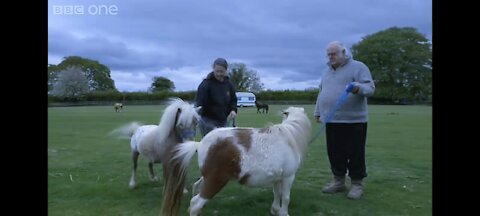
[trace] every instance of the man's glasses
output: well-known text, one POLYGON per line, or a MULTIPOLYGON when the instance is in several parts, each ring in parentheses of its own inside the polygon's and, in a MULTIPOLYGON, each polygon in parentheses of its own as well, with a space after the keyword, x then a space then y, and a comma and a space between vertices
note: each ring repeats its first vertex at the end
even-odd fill
POLYGON ((333 56, 337 56, 339 52, 335 52, 331 53, 327 53, 327 57, 333 56))

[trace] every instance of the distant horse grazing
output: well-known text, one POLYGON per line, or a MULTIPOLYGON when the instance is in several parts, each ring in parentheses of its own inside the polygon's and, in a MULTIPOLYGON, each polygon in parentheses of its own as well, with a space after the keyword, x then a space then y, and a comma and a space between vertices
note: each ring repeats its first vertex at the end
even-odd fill
POLYGON ((240 127, 234 128, 218 128, 210 132, 199 142, 190 141, 179 144, 174 149, 175 153, 169 165, 178 168, 176 173, 169 173, 165 176, 167 181, 162 208, 163 215, 177 215, 182 195, 181 191, 184 186, 186 173, 191 160, 197 150, 198 153, 198 163, 202 176, 193 186, 193 197, 190 202, 189 212, 190 216, 199 215, 203 206, 211 199, 232 179, 238 180, 240 184, 252 187, 273 186, 274 199, 271 208, 271 214, 284 216, 288 215, 288 207, 290 199, 290 191, 296 173, 307 150, 311 127, 310 121, 305 113, 304 108, 296 107, 290 107, 283 111, 283 120, 281 124, 272 125, 261 129, 240 127))
POLYGON ((121 103, 115 103, 114 106, 115 112, 121 112, 123 109, 123 104, 121 103))
POLYGON ((268 104, 264 104, 257 101, 255 101, 255 104, 257 108, 257 113, 260 113, 260 110, 262 110, 262 113, 267 113, 268 115, 269 106, 268 104))
POLYGON ((122 138, 131 138, 131 142, 132 160, 133 164, 132 169, 132 175, 128 186, 133 189, 136 185, 135 180, 138 156, 141 154, 148 159, 150 181, 158 181, 153 170, 153 163, 163 163, 164 171, 168 169, 168 164, 172 155, 172 148, 179 143, 194 139, 196 132, 196 126, 200 118, 194 106, 180 99, 172 99, 169 105, 165 110, 161 118, 159 125, 141 125, 135 122, 130 123, 109 133, 122 138))

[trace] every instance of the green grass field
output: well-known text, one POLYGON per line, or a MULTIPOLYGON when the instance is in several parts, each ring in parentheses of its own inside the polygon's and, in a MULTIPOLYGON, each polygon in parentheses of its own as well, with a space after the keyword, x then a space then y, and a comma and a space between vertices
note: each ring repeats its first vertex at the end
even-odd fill
MULTIPOLYGON (((148 124, 158 124, 163 110, 165 106, 126 106, 123 113, 115 113, 112 106, 96 106, 94 107, 68 107, 48 108, 48 214, 52 216, 91 215, 158 215, 162 198, 163 179, 153 183, 149 181, 147 162, 140 156, 137 177, 137 189, 129 190, 128 185, 131 172, 131 162, 129 140, 119 140, 106 137, 107 132, 129 121, 138 121, 148 124)), ((427 106, 388 106, 370 105, 367 145, 366 149, 368 177, 364 179, 365 184, 364 195, 361 200, 354 201, 346 198, 346 192, 332 195, 322 194, 321 189, 331 178, 325 144, 324 133, 310 146, 307 155, 292 187, 289 214, 295 216, 348 215, 389 215, 432 215, 432 108, 427 106)), ((232 181, 204 207, 202 215, 238 216, 243 215, 268 215, 273 198, 272 188, 245 188, 232 181)), ((236 126, 263 127, 269 122, 278 123, 282 120, 278 111, 288 106, 272 105, 268 115, 256 114, 255 108, 240 108, 236 126)), ((194 157, 187 180, 189 187, 199 176, 198 168, 194 157)), ((181 213, 185 215, 191 197, 188 195, 183 197, 181 213)), ((312 134, 319 130, 319 126, 312 119, 312 134)), ((313 105, 303 105, 311 118, 313 105)), ((156 165, 155 170, 160 178, 162 174, 161 165, 156 165)))

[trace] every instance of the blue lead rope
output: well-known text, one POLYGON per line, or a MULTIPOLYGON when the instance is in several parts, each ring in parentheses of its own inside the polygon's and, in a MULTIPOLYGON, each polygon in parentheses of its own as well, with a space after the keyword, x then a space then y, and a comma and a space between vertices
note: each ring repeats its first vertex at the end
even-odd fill
POLYGON ((320 134, 324 131, 327 123, 331 121, 334 116, 335 112, 345 103, 348 97, 348 94, 352 91, 355 86, 355 85, 351 83, 347 85, 345 90, 336 102, 335 106, 331 109, 327 116, 324 120, 322 125, 319 131, 310 141, 309 143, 311 143, 316 139, 317 139, 320 134))

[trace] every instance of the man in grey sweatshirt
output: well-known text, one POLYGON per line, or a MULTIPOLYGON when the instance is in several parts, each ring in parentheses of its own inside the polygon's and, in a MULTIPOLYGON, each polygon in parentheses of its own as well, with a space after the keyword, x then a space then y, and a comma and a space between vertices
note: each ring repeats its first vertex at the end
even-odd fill
POLYGON ((346 189, 345 182, 345 175, 348 174, 351 179, 351 187, 347 197, 353 199, 359 199, 363 193, 362 179, 367 176, 365 158, 365 148, 367 129, 368 116, 367 103, 367 97, 373 95, 375 87, 371 74, 367 66, 363 63, 352 59, 347 53, 345 48, 342 43, 335 41, 327 45, 328 67, 323 73, 314 113, 317 122, 324 122, 328 114, 334 107, 337 101, 345 90, 347 85, 351 83, 354 87, 343 105, 336 111, 334 116, 326 124, 326 135, 327 149, 331 170, 334 178, 327 186, 323 188, 322 192, 327 193, 336 193, 346 189))

